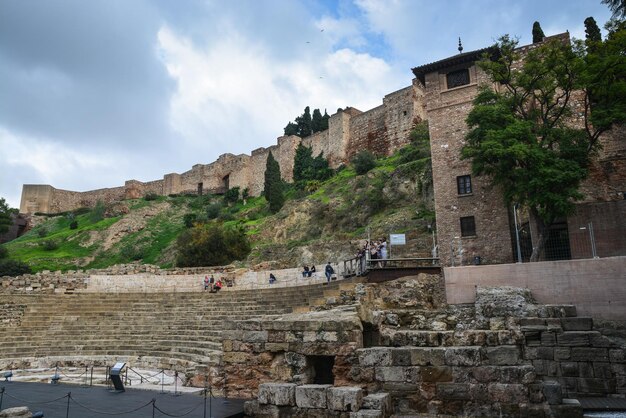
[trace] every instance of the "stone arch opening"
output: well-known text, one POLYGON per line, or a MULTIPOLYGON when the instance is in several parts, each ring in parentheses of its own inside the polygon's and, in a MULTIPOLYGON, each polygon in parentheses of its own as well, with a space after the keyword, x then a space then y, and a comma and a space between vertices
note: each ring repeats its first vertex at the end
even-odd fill
POLYGON ((309 366, 312 377, 313 384, 334 384, 334 375, 333 371, 335 360, 334 356, 321 356, 307 356, 309 366))

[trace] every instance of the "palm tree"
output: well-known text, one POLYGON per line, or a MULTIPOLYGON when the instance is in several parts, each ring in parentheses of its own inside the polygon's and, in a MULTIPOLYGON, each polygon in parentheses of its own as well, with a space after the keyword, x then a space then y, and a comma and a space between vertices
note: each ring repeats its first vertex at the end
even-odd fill
POLYGON ((622 19, 626 18, 626 0, 602 0, 602 4, 606 4, 609 7, 613 14, 612 17, 616 19, 622 19))

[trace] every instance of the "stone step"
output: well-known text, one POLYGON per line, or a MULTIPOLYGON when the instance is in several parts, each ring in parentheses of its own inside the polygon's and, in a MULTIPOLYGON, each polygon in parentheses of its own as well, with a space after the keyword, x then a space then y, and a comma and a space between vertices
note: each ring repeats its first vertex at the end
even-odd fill
POLYGON ((409 346, 424 347, 476 346, 487 346, 510 345, 521 344, 524 340, 524 335, 518 331, 503 330, 499 331, 485 330, 441 331, 410 330, 404 329, 395 329, 384 327, 380 332, 380 345, 395 347, 409 346))

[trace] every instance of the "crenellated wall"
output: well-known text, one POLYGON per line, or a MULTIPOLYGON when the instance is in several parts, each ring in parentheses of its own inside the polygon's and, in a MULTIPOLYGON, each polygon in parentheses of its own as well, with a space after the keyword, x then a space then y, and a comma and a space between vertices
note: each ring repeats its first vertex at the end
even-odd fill
POLYGON ((181 194, 224 193, 228 188, 238 187, 242 190, 247 188, 252 196, 259 196, 263 190, 264 174, 269 151, 280 164, 282 178, 288 182, 292 181, 295 150, 300 142, 312 148, 314 157, 322 153, 328 160, 331 167, 335 168, 345 163, 360 150, 367 149, 379 155, 389 155, 409 142, 409 133, 414 123, 424 119, 421 88, 415 81, 412 85, 385 96, 382 105, 365 112, 349 107, 332 115, 329 120, 329 129, 303 139, 297 136, 280 136, 274 146, 252 150, 251 155, 224 154, 211 164, 196 164, 190 170, 180 174, 176 173, 165 174, 163 179, 146 182, 127 180, 124 186, 83 192, 61 190, 48 185, 23 185, 20 209, 21 213, 57 213, 84 207, 92 207, 99 201, 106 203, 134 198, 140 198, 148 194, 166 195, 181 194))

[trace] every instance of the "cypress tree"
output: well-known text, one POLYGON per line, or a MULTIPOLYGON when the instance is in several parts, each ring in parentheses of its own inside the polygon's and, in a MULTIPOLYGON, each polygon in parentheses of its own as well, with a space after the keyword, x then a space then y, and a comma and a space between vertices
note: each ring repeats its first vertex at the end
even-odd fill
POLYGON ((312 125, 311 123, 312 133, 314 133, 319 132, 323 130, 322 126, 323 122, 323 118, 319 109, 315 109, 313 112, 312 119, 312 125))
POLYGON ((290 121, 284 129, 284 134, 285 136, 294 135, 298 135, 298 125, 290 121))
POLYGON ((303 145, 301 142, 296 149, 294 160, 293 179, 296 183, 300 181, 308 179, 306 175, 308 167, 311 167, 313 159, 312 154, 312 149, 303 145))
POLYGON ((594 18, 593 17, 589 17, 584 20, 586 39, 586 43, 588 44, 592 42, 602 42, 601 34, 600 30, 594 18))
POLYGON ((270 212, 274 213, 278 212, 284 203, 283 184, 280 174, 280 167, 270 151, 268 155, 266 166, 264 186, 264 194, 269 203, 270 212))
POLYGON ((309 106, 304 108, 304 113, 300 117, 296 118, 296 122, 298 126, 299 136, 302 138, 310 136, 312 131, 312 120, 309 106))
POLYGON ((538 21, 535 21, 532 29, 533 43, 535 43, 542 42, 545 35, 538 21))
POLYGON ((330 117, 327 113, 326 108, 323 116, 322 117, 322 126, 321 124, 322 129, 320 130, 327 130, 329 127, 329 122, 330 117))

